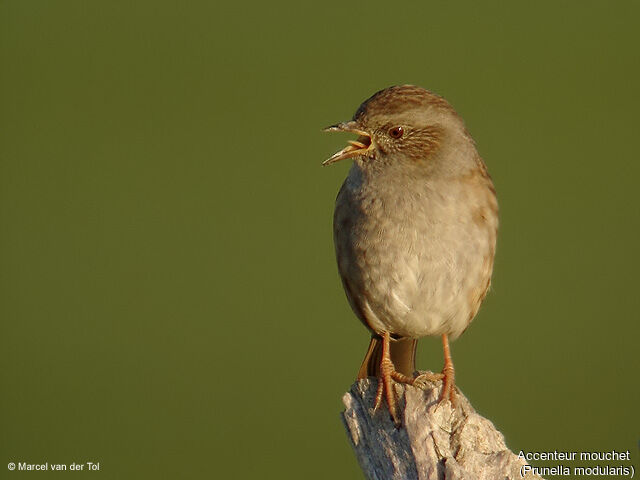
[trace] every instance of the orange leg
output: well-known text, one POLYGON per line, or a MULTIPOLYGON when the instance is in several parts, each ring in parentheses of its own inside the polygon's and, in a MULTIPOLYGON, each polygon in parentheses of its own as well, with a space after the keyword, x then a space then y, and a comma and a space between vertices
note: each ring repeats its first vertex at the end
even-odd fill
POLYGON ((413 385, 415 380, 396 371, 390 356, 390 336, 389 332, 384 332, 383 337, 381 362, 380 363, 380 375, 375 400, 374 412, 381 406, 383 395, 386 399, 389 411, 395 423, 398 424, 399 422, 396 411, 396 401, 392 387, 392 380, 402 383, 413 385))
POLYGON ((443 385, 439 403, 440 403, 447 399, 451 401, 452 406, 455 406, 455 371, 451 356, 448 337, 445 333, 442 336, 444 359, 444 366, 442 371, 443 379, 443 385))

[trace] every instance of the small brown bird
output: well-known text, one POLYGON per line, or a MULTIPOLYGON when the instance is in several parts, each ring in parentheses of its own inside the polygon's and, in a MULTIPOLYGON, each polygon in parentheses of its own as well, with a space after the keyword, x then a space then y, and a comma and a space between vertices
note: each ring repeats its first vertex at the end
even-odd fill
POLYGON ((338 267, 346 294, 353 311, 373 335, 357 379, 379 376, 376 409, 385 396, 392 417, 397 421, 392 381, 414 384, 416 340, 425 336, 441 335, 444 349, 444 367, 441 374, 431 376, 444 381, 440 401, 455 400, 455 379, 448 338, 455 339, 466 329, 476 314, 489 288, 493 266, 498 223, 498 206, 492 181, 461 118, 445 99, 420 87, 406 85, 391 87, 374 94, 358 108, 352 120, 327 127, 327 131, 351 132, 359 135, 357 139, 325 161, 323 166, 352 157, 354 161, 337 197, 334 215, 334 238, 338 267))

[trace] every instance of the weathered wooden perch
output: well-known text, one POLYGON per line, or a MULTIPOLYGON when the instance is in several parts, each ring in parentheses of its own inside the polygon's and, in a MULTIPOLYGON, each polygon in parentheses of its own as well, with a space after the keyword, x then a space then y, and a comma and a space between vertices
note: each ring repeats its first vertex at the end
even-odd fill
POLYGON ((447 402, 437 406, 437 401, 441 387, 441 381, 425 383, 424 389, 400 384, 394 384, 398 401, 398 413, 403 425, 396 427, 386 409, 386 405, 373 415, 373 407, 377 384, 376 379, 366 379, 355 382, 343 398, 346 408, 342 416, 349 437, 360 465, 367 479, 374 480, 514 480, 518 479, 535 480, 542 478, 529 472, 524 478, 519 471, 525 463, 506 447, 503 436, 490 421, 477 414, 467 399, 459 392, 456 410, 447 402))

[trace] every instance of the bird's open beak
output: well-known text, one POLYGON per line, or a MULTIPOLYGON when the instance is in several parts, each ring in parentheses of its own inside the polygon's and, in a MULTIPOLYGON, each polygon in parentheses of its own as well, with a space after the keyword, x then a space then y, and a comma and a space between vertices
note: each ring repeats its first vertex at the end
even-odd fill
POLYGON ((358 129, 355 121, 349 121, 330 126, 323 130, 327 132, 349 132, 358 134, 359 136, 357 140, 349 140, 349 145, 336 153, 321 164, 324 166, 329 165, 336 162, 359 155, 363 155, 370 151, 373 147, 373 143, 370 134, 360 129, 358 129))

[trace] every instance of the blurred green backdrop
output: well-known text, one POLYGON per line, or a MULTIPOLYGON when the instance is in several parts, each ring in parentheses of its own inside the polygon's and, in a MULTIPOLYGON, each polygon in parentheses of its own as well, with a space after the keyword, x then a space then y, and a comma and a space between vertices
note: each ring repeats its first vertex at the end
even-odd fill
MULTIPOLYGON (((361 3, 109 1, 0 1, 0 230, 1 472, 8 462, 100 462, 104 478, 361 478, 339 418, 342 393, 350 388, 369 338, 348 307, 335 268, 331 228, 333 201, 349 165, 321 168, 319 163, 344 144, 347 137, 320 133, 323 126, 349 118, 362 100, 390 84, 416 83, 444 95, 464 117, 494 178, 501 206, 501 227, 493 290, 472 327, 453 346, 459 385, 480 412, 496 423, 513 450, 630 450, 637 460, 640 393, 638 382, 638 238, 640 219, 637 196, 640 59, 637 2, 481 2, 361 3)), ((418 367, 437 371, 442 365, 438 340, 422 340, 418 367)))

